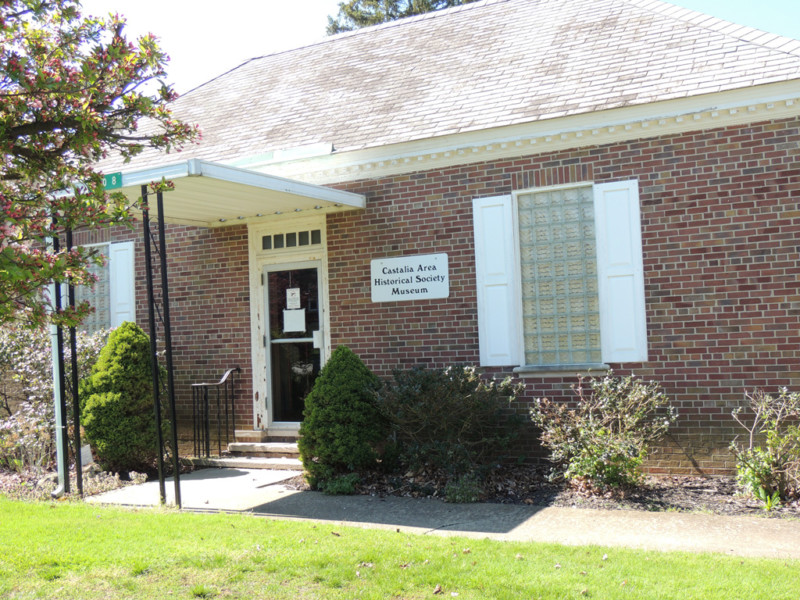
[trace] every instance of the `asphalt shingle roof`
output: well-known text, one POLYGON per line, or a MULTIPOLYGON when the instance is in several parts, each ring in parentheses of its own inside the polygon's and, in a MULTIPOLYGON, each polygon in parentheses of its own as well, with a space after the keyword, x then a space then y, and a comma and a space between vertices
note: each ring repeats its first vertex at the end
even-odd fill
MULTIPOLYGON (((315 44, 251 60, 182 96, 173 106, 178 117, 200 124, 204 142, 183 151, 181 158, 197 157, 222 162, 322 142, 332 143, 339 152, 703 94, 789 80, 800 80, 800 42, 727 22, 655 0, 488 0, 327 38, 315 44)), ((136 168, 172 161, 149 151, 135 160, 136 168)))

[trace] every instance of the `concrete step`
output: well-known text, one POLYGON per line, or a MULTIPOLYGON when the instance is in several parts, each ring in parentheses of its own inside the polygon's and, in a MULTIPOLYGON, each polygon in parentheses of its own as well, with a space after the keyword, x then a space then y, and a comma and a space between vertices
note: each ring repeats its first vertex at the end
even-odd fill
POLYGON ((271 432, 264 430, 235 430, 235 441, 238 443, 257 443, 272 442, 295 443, 299 435, 290 431, 288 432, 271 432))
POLYGON ((231 457, 209 458, 186 458, 182 459, 183 463, 192 466, 206 468, 228 468, 251 469, 288 470, 302 472, 303 468, 300 460, 296 458, 287 458, 283 457, 271 458, 244 456, 229 456, 231 457))
POLYGON ((267 432, 262 430, 235 430, 234 435, 236 442, 253 443, 257 443, 267 441, 267 432))
POLYGON ((299 452, 297 443, 275 442, 235 442, 228 444, 228 452, 233 456, 243 456, 267 458, 299 458, 299 452))

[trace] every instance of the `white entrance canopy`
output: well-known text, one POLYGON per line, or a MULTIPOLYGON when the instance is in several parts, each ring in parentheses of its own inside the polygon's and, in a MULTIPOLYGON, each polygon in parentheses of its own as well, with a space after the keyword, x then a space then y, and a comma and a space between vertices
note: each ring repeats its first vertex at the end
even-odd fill
MULTIPOLYGON (((365 196, 330 188, 273 176, 258 172, 196 159, 191 159, 180 163, 122 174, 122 192, 133 202, 141 197, 141 185, 148 185, 165 179, 174 183, 174 188, 164 192, 164 221, 168 223, 212 227, 240 224, 274 215, 285 215, 310 211, 342 211, 366 208, 365 196)), ((155 202, 150 202, 151 219, 157 215, 155 202)))

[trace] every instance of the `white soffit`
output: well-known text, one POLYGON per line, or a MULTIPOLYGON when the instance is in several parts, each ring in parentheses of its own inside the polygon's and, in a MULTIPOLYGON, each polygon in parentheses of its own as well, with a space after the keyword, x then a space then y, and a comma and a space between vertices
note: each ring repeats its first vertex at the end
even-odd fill
MULTIPOLYGON (((211 227, 240 224, 269 217, 319 211, 342 211, 366 208, 365 196, 330 188, 192 158, 185 162, 122 174, 122 192, 133 202, 141 197, 141 187, 165 179, 173 183, 175 188, 164 192, 164 220, 169 223, 211 227)), ((152 217, 157 214, 155 194, 151 193, 148 197, 152 217)))

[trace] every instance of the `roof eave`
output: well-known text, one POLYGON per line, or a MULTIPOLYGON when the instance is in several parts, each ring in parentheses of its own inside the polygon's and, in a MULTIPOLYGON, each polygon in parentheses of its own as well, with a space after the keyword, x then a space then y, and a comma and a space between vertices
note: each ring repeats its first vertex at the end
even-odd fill
POLYGON ((171 181, 174 187, 164 194, 164 221, 171 223, 210 227, 224 226, 281 215, 299 213, 310 210, 331 212, 366 208, 365 196, 336 189, 197 159, 190 160, 121 174, 122 192, 133 201, 141 198, 141 187, 164 180, 171 181))

